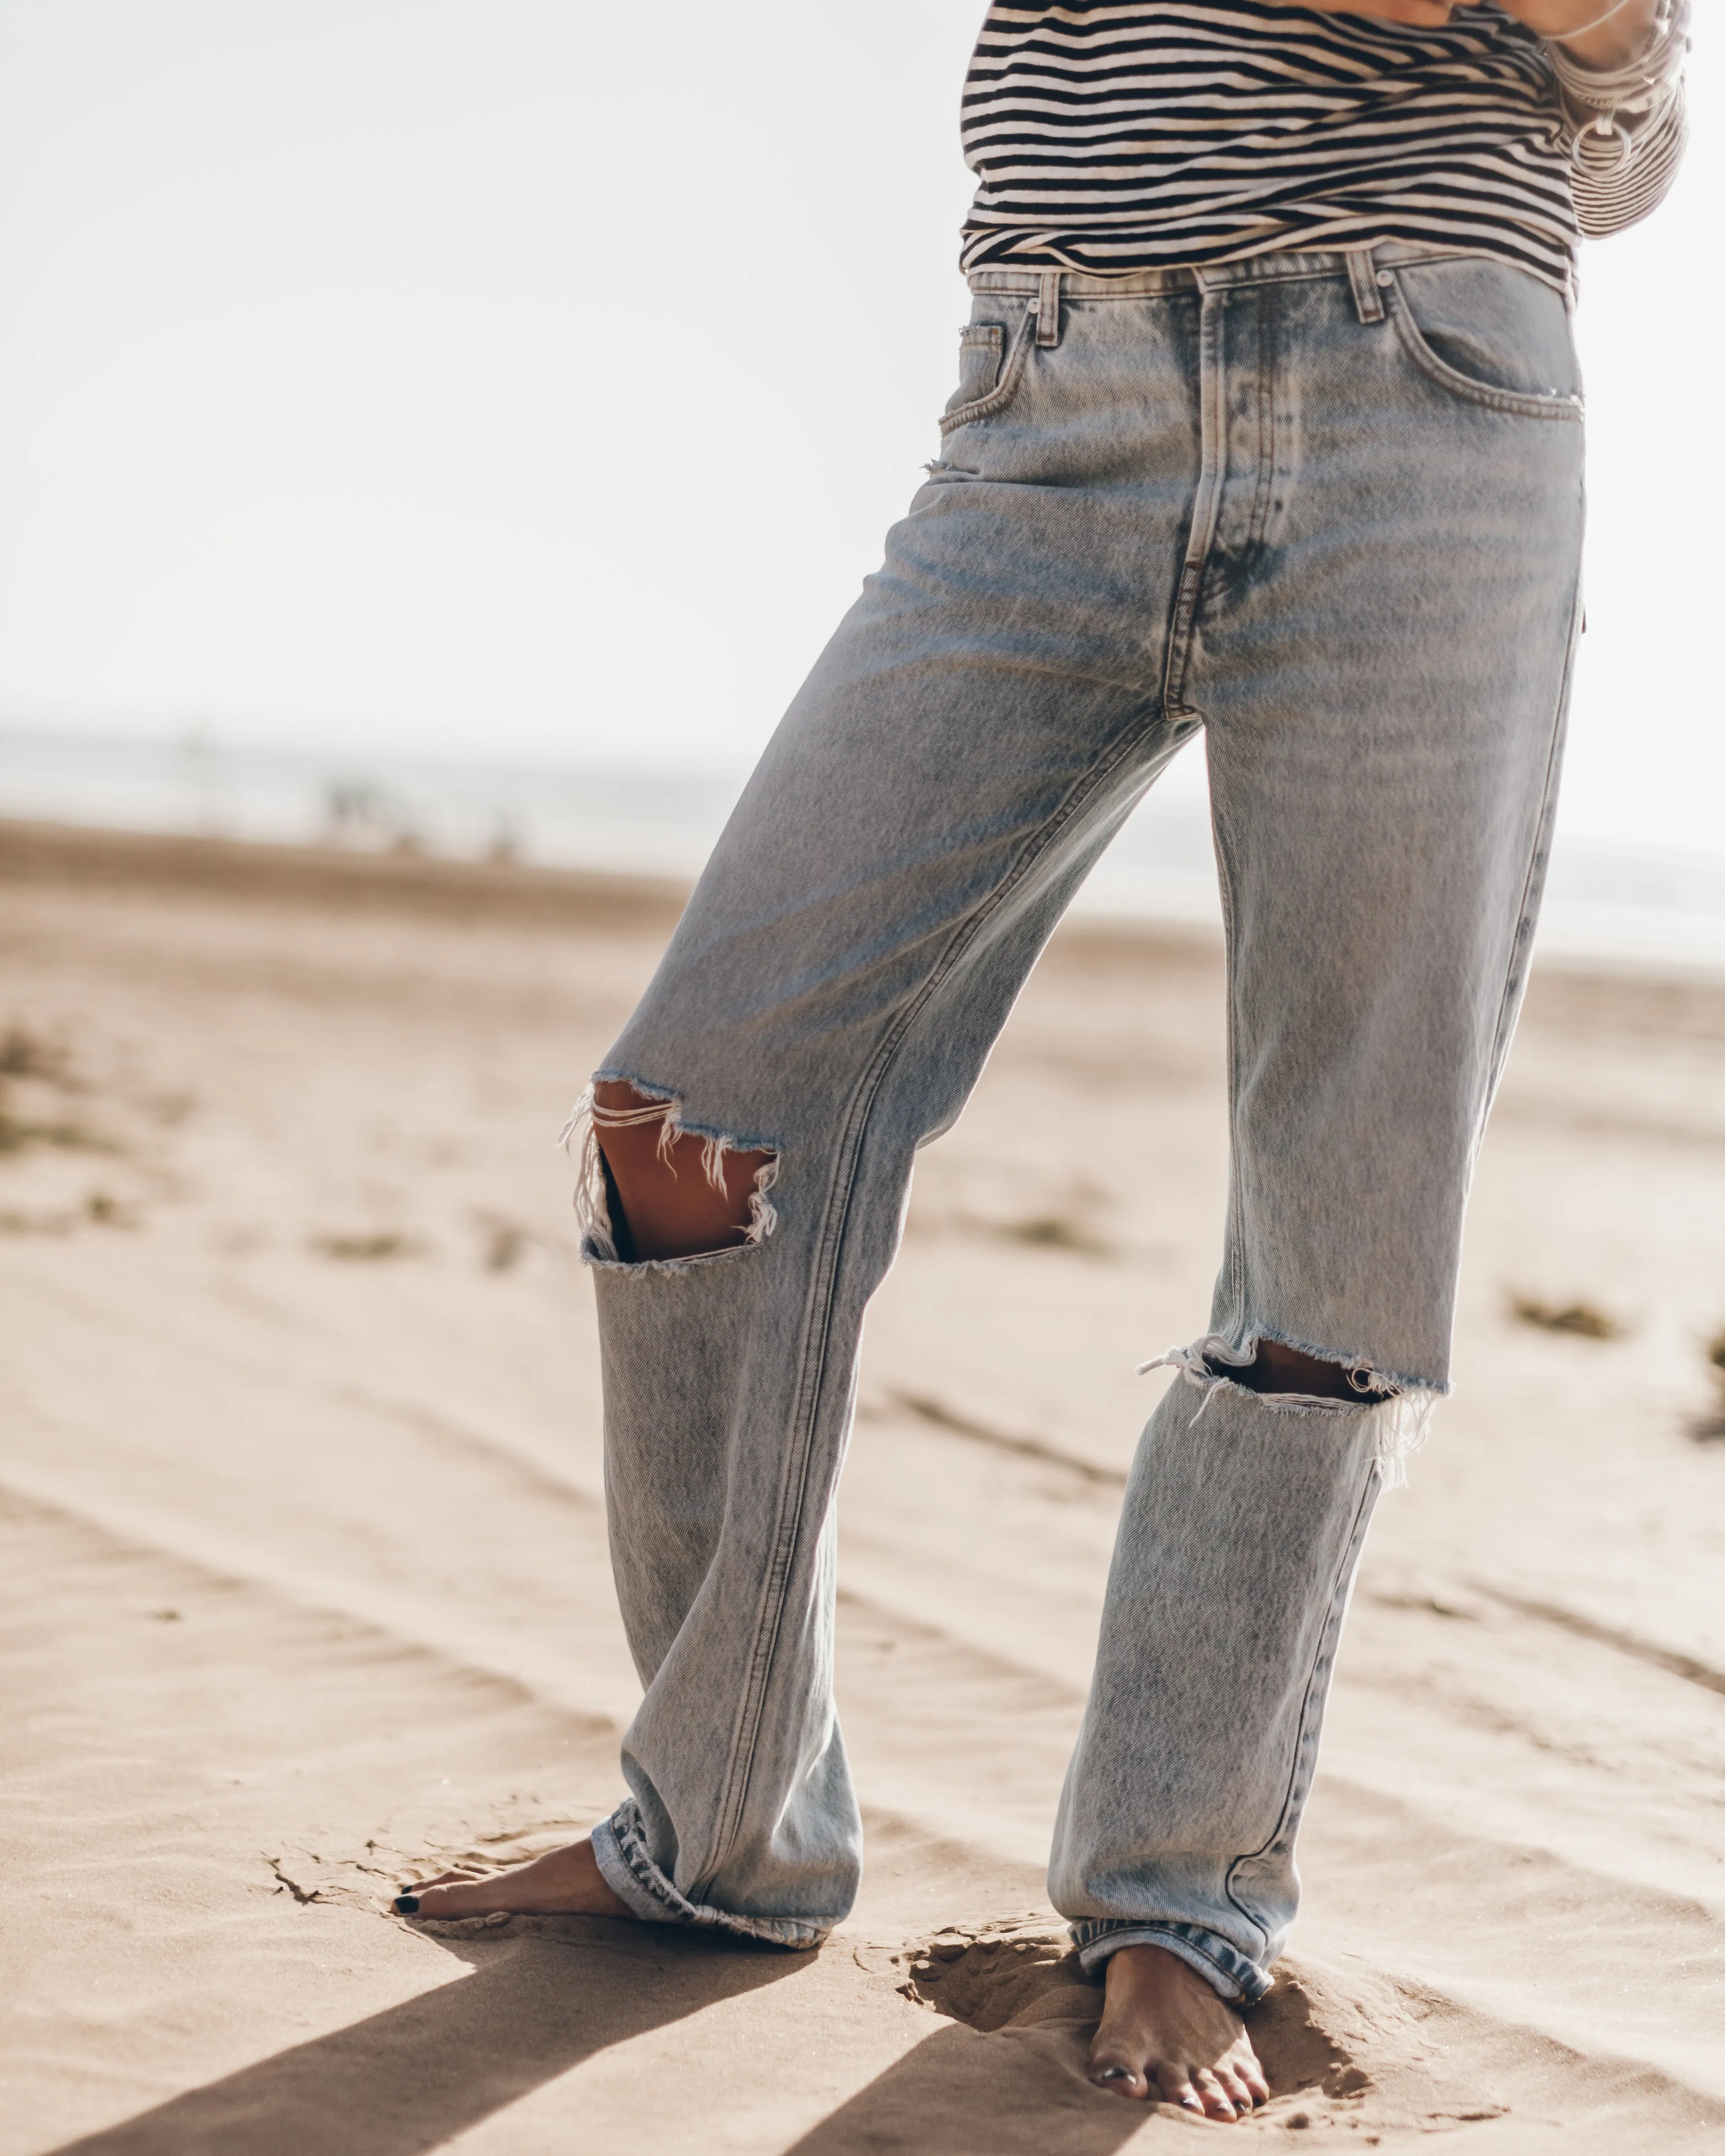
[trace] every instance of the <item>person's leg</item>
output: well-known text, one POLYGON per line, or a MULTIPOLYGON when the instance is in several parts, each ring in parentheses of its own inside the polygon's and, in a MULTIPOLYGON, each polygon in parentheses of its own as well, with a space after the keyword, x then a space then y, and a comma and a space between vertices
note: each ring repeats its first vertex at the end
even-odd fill
POLYGON ((1205 720, 1229 940, 1233 1178, 1225 1255, 1206 1338, 1169 1357, 1179 1371, 1145 1431, 1124 1504, 1092 1690, 1060 1810, 1050 1881, 1091 1969, 1108 1963, 1108 2008, 1094 2057, 1108 2085, 1233 2115, 1252 2090, 1226 2056, 1206 2080, 1156 2001, 1177 1958, 1238 2005, 1262 1995, 1296 1908, 1294 1846, 1350 1584, 1373 1502, 1447 1378, 1454 1288, 1466 1183, 1521 988, 1546 850, 1576 610, 1581 515, 1579 431, 1563 304, 1535 281, 1490 264, 1448 263, 1377 276, 1224 284, 1211 296, 1206 386, 1226 465, 1194 537, 1193 624, 1178 678, 1205 720))
MULTIPOLYGON (((831 1696, 833 1512, 863 1307, 893 1256, 916 1147, 954 1119, 1032 962, 1092 860, 1196 721, 1162 711, 1164 640, 1198 474, 1194 291, 1068 306, 1059 344, 1034 342, 1026 295, 977 300, 979 321, 1000 326, 1009 399, 965 422, 761 761, 642 1004, 598 1073, 582 1182, 604 1353, 608 1483, 619 1598, 646 1694, 624 1746, 629 1798, 593 1838, 598 1876, 631 1913, 809 1945, 848 1911, 858 1879, 860 1825, 831 1696)), ((510 1881, 424 1891, 424 1915, 507 1906, 510 1881)), ((966 365, 1002 362, 983 336, 966 365)))

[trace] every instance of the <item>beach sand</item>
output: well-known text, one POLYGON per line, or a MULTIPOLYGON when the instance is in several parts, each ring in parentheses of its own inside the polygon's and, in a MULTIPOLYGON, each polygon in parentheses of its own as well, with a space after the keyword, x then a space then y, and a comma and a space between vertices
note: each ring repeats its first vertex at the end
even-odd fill
POLYGON ((418 1927, 385 1913, 393 1883, 458 1856, 526 1854, 586 1827, 619 1797, 616 1742, 637 1696, 606 1558, 596 1345, 557 1127, 655 961, 678 894, 649 883, 15 826, 0 828, 0 1691, 5 1729, 3 2156, 413 2156, 420 2150, 1076 2155, 1299 2133, 1301 2148, 1677 2152, 1725 2143, 1725 1424, 1706 1343, 1725 1326, 1725 987, 1548 971, 1537 978, 1481 1168, 1470 1225, 1455 1396, 1373 1531, 1301 1848, 1307 1907, 1255 2031, 1277 2092, 1259 2120, 1221 2129, 1091 2090, 1081 2069, 1100 1994, 1076 1974, 1042 1881, 1049 1825, 1081 1704, 1123 1471, 1161 1384, 1133 1366, 1204 1327, 1225 1181, 1219 956, 1203 940, 1086 924, 1055 939, 957 1129, 922 1157, 901 1260, 871 1312, 842 1514, 839 1700, 871 1838, 858 1911, 819 1955, 785 1956, 596 1918, 418 1927))

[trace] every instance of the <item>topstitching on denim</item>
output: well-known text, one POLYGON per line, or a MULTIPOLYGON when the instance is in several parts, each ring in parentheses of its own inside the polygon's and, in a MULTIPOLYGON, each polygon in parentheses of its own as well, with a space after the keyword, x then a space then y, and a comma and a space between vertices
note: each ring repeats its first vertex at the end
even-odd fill
POLYGON ((1114 1953, 1133 1944, 1155 1944, 1184 1961, 1229 2000, 1244 2005, 1254 2005, 1271 1989, 1271 1979, 1255 1962, 1220 1935, 1204 1927, 1173 1921, 1103 1918, 1079 1920, 1067 1928, 1086 1974, 1091 1975, 1114 1953))
POLYGON ((1534 844, 1530 852, 1486 1071, 1486 1088, 1474 1135, 1471 1160, 1476 1159, 1513 1034, 1527 974, 1527 964, 1537 927, 1539 900, 1548 865, 1574 665, 1585 623, 1582 584, 1579 562, 1570 601, 1569 624, 1565 660, 1552 713, 1549 749, 1534 844))
MULTIPOLYGON (((705 1137, 786 1152, 786 1211, 769 1250, 718 1253, 670 1284, 601 1264, 609 1499, 624 1617, 649 1691, 629 1738, 626 1901, 648 1917, 824 1927, 850 1905, 860 1864, 860 1823, 832 1701, 831 1517, 863 1305, 890 1262, 915 1144, 955 1116, 1024 973, 1117 814, 1199 722, 1207 727, 1228 946, 1233 1201, 1211 1327, 1152 1419, 1129 1484, 1087 1728, 1063 1804, 1057 1904, 1089 1925, 1160 1928, 1219 1977, 1234 1956, 1262 1982, 1298 1900, 1291 1850, 1367 1488, 1445 1383, 1466 1147, 1517 996, 1543 856, 1578 525, 1579 430, 1523 424, 1433 390, 1385 318, 1367 326, 1347 259, 1332 254, 1185 283, 1178 307, 1103 305, 1137 295, 1062 279, 1063 348, 1045 369, 1027 348, 1014 422, 964 437, 965 484, 922 494, 770 750, 608 1073, 717 1116, 705 1137), (1358 1403, 1259 1394, 1235 1381, 1245 1343, 1268 1337, 1360 1372, 1358 1403), (1201 572, 1178 701, 1159 697, 1187 551, 1201 572), (1208 420, 1193 346, 1205 305, 1213 322, 1208 420), (1193 517, 1205 445, 1216 500, 1193 517), (1471 572, 1448 584, 1429 565, 1452 554, 1471 572)), ((1544 286, 1518 315, 1514 272, 1454 280, 1482 352, 1553 341, 1560 319, 1544 286)), ((1418 298, 1450 297, 1448 277, 1422 268, 1418 298)))
POLYGON ((838 1260, 867 1121, 879 1088, 913 1025, 982 931, 1061 832, 1103 788, 1135 747, 1162 723, 1162 712, 1152 709, 1076 782, 1062 804, 1028 840, 996 885, 961 925, 862 1075, 841 1130, 815 1258, 808 1327, 803 1335, 788 1456, 771 1560, 765 1573, 747 1682, 741 1702, 711 1855, 697 1877, 696 1885, 708 1884, 730 1853, 741 1825, 766 1688, 782 1620, 824 1378, 838 1260))
POLYGON ((1389 1479, 1382 1457, 1371 1459, 1361 1491, 1353 1525, 1332 1579, 1329 1609, 1307 1677, 1282 1806, 1274 1830, 1257 1850, 1236 1857, 1229 1866, 1224 1887, 1230 1904, 1260 1933, 1262 1954, 1269 1956, 1276 1924, 1240 1897, 1245 1873, 1268 1858, 1291 1855, 1296 1825, 1315 1771, 1318 1738, 1331 1671, 1356 1568, 1378 1491, 1389 1479))
POLYGON ((1391 303, 1388 310, 1397 334, 1414 365, 1440 387, 1454 394, 1508 415, 1579 423, 1585 414, 1583 398, 1568 394, 1534 395, 1511 391, 1477 381, 1451 366, 1433 350, 1418 325, 1399 281, 1393 283, 1391 303))
POLYGON ((1026 310, 1015 332, 1003 367, 993 386, 984 394, 942 415, 939 424, 942 437, 1005 408, 1016 392, 1034 342, 1039 313, 1034 305, 1026 310))
MULTIPOLYGON (((1459 259, 1486 259, 1465 249, 1425 246, 1413 243, 1379 241, 1369 249, 1288 251, 1225 263, 1130 272, 1115 277, 1072 270, 1062 271, 1062 294, 1067 304, 1133 300, 1199 290, 1331 279, 1346 275, 1352 255, 1369 252, 1374 263, 1404 267, 1459 259)), ((973 293, 1008 295, 1037 291, 1042 271, 988 268, 971 271, 967 283, 973 293)))
POLYGON ((625 1799, 612 1815, 595 1826, 591 1837, 597 1864, 606 1881, 639 1918, 725 1931, 791 1950, 810 1951, 822 1944, 830 1928, 798 1919, 754 1917, 695 1902, 679 1892, 653 1860, 646 1847, 641 1810, 633 1799, 625 1799))

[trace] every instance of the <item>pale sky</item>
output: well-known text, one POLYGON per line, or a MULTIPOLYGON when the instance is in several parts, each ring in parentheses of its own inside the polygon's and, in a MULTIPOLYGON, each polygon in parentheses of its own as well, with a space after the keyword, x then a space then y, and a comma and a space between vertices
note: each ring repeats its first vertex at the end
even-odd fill
MULTIPOLYGON (((967 300, 954 262, 968 181, 957 147, 956 98, 983 0, 0 0, 0 722, 372 749, 732 762, 757 747, 856 588, 932 454, 967 300)), ((1592 408, 1589 629, 1578 688, 1566 811, 1571 831, 1725 852, 1725 709, 1716 656, 1725 455, 1712 414, 1725 340, 1715 213, 1725 198, 1717 33, 1708 20, 1694 69, 1694 145, 1676 194, 1647 226, 1587 250, 1580 328, 1592 408)))

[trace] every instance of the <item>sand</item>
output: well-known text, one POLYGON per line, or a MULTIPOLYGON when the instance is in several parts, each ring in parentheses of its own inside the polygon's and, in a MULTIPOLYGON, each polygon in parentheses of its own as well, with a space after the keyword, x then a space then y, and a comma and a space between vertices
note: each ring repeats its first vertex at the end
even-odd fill
POLYGON ((1076 1976, 1042 1884, 1048 1823, 1081 1702, 1123 1469, 1160 1383, 1133 1365, 1201 1329, 1218 1244, 1224 1167, 1219 955, 1204 941, 1086 925, 1056 938, 958 1128, 922 1158, 901 1261, 872 1312, 843 1517, 840 1701, 872 1837, 859 1910, 819 1955, 788 1957, 598 1919, 414 1927, 385 1913, 390 1881, 456 1853, 525 1853, 586 1826, 619 1795, 614 1747, 636 1694, 605 1558, 595 1340, 555 1130, 655 960, 678 894, 646 883, 12 826, 0 829, 0 1691, 5 1729, 3 2156, 698 2151, 1064 2156, 1300 2133, 1300 2147, 1629 2152, 1725 2148, 1725 1450, 1707 1342, 1725 1325, 1725 988, 1555 972, 1538 978, 1481 1170, 1468 1242, 1455 1398, 1377 1525, 1363 1571, 1302 1850, 1307 1907, 1256 2030, 1277 2093, 1259 2121, 1221 2129, 1094 2092, 1081 2071, 1099 1994, 1076 1976), (1516 1300, 1594 1312, 1607 1338, 1517 1318, 1516 1300))

